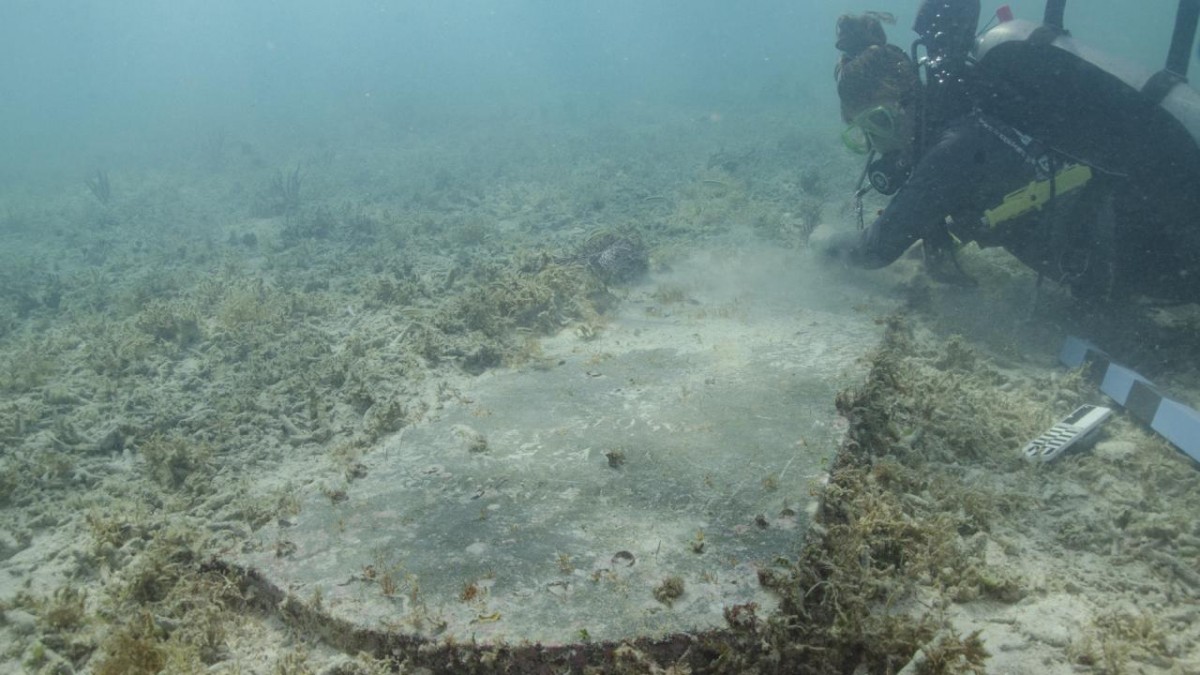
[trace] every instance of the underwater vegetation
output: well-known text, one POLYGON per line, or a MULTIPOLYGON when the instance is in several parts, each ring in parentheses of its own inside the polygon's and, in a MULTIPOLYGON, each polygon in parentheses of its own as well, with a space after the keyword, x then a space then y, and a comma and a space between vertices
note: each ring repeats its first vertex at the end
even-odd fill
POLYGON ((874 673, 896 672, 919 653, 913 673, 983 673, 987 654, 977 634, 961 635, 943 624, 936 609, 940 602, 969 602, 981 597, 1011 603, 1022 597, 1021 578, 986 565, 970 537, 989 528, 993 519, 967 504, 979 498, 1004 512, 1005 498, 978 485, 964 490, 932 463, 954 424, 928 426, 920 450, 901 442, 905 435, 896 425, 909 415, 920 415, 919 405, 941 406, 948 400, 928 388, 933 373, 921 367, 903 321, 894 318, 865 385, 839 396, 839 408, 851 421, 850 433, 832 468, 805 545, 797 560, 781 558, 759 572, 760 583, 777 591, 784 601, 778 614, 760 617, 752 608, 731 608, 725 611, 735 642, 711 647, 716 652, 699 672, 777 672, 820 673, 856 671, 874 673))
MULTIPOLYGON (((989 653, 979 631, 958 631, 946 621, 954 606, 979 602, 1012 605, 1047 591, 990 552, 1012 527, 1027 528, 1027 503, 996 477, 1016 472, 1015 480, 1027 480, 1029 469, 1012 451, 1012 440, 1026 437, 1047 422, 1037 404, 1023 396, 995 397, 996 386, 1014 383, 958 337, 924 343, 914 338, 909 321, 893 316, 865 384, 841 394, 837 405, 852 423, 846 442, 835 460, 803 550, 795 559, 781 558, 760 570, 759 582, 777 591, 784 601, 778 613, 765 617, 752 606, 726 607, 727 635, 700 637, 682 659, 654 656, 654 650, 623 645, 626 672, 766 672, 965 673, 986 673, 989 653), (960 460, 965 452, 984 469, 985 480, 967 478, 960 460), (983 422, 977 412, 987 407, 994 419, 983 422)), ((1112 673, 1129 672, 1131 660, 1167 665, 1180 646, 1167 640, 1160 624, 1146 613, 1099 615, 1083 640, 1063 646, 1063 661, 1112 673)), ((1040 398, 1071 403, 1083 395, 1085 386, 1078 375, 1034 384, 1040 398)))
MULTIPOLYGON (((783 248, 802 248, 820 220, 842 214, 831 175, 855 172, 818 160, 819 142, 792 136, 766 145, 755 135, 665 150, 641 135, 616 134, 601 152, 564 133, 569 155, 516 168, 520 142, 488 135, 379 157, 318 145, 279 155, 221 132, 198 143, 197 171, 163 174, 116 166, 97 172, 60 199, 6 204, 0 228, 15 237, 0 272, 0 562, 25 585, 0 599, 1 665, 28 672, 500 673, 532 668, 585 673, 894 673, 909 663, 919 673, 985 673, 990 651, 981 634, 952 624, 956 607, 1012 607, 1068 585, 1029 578, 1004 559, 1018 555, 1008 531, 1027 526, 1030 503, 1053 507, 1075 494, 1021 490, 1042 478, 1008 451, 1050 422, 1049 409, 1082 401, 1087 382, 1077 375, 1029 382, 996 365, 964 339, 916 337, 911 323, 893 318, 866 382, 838 398, 851 425, 848 440, 834 462, 814 525, 797 554, 761 563, 760 581, 783 599, 776 614, 751 605, 728 606, 722 632, 627 644, 581 643, 574 654, 532 664, 515 650, 468 645, 390 643, 380 636, 355 636, 317 612, 329 598, 268 595, 242 572, 216 565, 213 555, 242 546, 266 523, 289 522, 313 493, 338 502, 366 469, 361 460, 385 438, 459 398, 456 383, 490 369, 539 362, 538 338, 561 333, 584 342, 598 334, 633 285, 704 243, 754 238, 783 248)), ((1048 512, 1044 549, 1150 562, 1149 581, 1111 582, 1135 598, 1195 597, 1196 504, 1200 490, 1177 476, 1161 447, 1145 443, 1095 462, 1068 460, 1060 470, 1071 481, 1120 496, 1099 508, 1048 512), (1143 492, 1113 479, 1115 472, 1157 489, 1143 492)), ((1188 619, 1156 614, 1148 603, 1099 615, 1059 651, 1065 661, 1093 672, 1133 672, 1148 663, 1168 669, 1183 649, 1172 637, 1188 619)), ((355 572, 370 591, 421 605, 421 589, 396 556, 381 552, 373 566, 355 572)), ((690 588, 665 576, 651 602, 664 612, 690 588)), ((621 448, 607 448, 605 470, 617 476, 635 464, 621 448)), ((661 304, 684 304, 687 289, 660 284, 651 294, 661 304)), ((464 604, 486 591, 475 579, 460 588, 464 604)), ((712 555, 699 530, 686 555, 712 555)), ((486 456, 487 438, 463 438, 467 449, 486 456)), ((580 562, 560 558, 558 568, 569 575, 580 562)), ((286 558, 290 542, 280 539, 273 551, 286 558)))
MULTIPOLYGON (((959 452, 968 451, 993 472, 1029 468, 1009 450, 1009 440, 1039 427, 1043 420, 1037 406, 1018 396, 997 402, 989 384, 1008 378, 956 337, 924 346, 903 318, 893 317, 865 384, 842 393, 837 404, 852 426, 834 464, 800 555, 762 562, 758 582, 781 595, 780 610, 767 614, 752 603, 725 608, 726 630, 664 639, 598 644, 583 634, 578 660, 560 651, 405 641, 402 635, 362 635, 321 617, 311 604, 277 589, 258 590, 259 597, 274 596, 270 610, 289 615, 308 630, 331 634, 347 650, 380 643, 400 662, 438 672, 486 673, 563 668, 596 673, 899 672, 984 674, 989 652, 978 631, 959 631, 946 619, 952 607, 980 602, 1012 606, 1038 590, 1023 575, 988 554, 1008 526, 1024 518, 1021 501, 980 479, 965 480, 959 452), (989 402, 997 419, 972 444, 957 447, 970 420, 935 413, 952 404, 970 410, 989 402)), ((386 594, 413 593, 400 565, 382 556, 362 574, 386 594)), ((1119 619, 1102 625, 1126 627, 1102 634, 1116 655, 1125 634, 1145 645, 1146 629, 1119 619)), ((654 598, 667 607, 688 592, 682 578, 667 576, 654 589, 654 598)), ((1079 397, 1080 379, 1065 378, 1054 384, 1036 383, 1046 397, 1079 397)), ((481 591, 472 583, 465 583, 459 598, 468 603, 481 591)), ((1101 658, 1091 643, 1073 648, 1087 653, 1074 659, 1101 658)), ((703 553, 704 535, 697 531, 693 552, 703 553)), ((561 569, 572 570, 571 560, 559 559, 561 569)), ((241 577, 254 589, 253 574, 241 577)))
POLYGON ((112 198, 112 191, 108 173, 100 168, 92 177, 85 179, 85 184, 91 193, 101 205, 107 206, 110 202, 112 198))
POLYGON ((251 211, 251 215, 261 218, 268 218, 295 214, 301 208, 301 190, 302 178, 301 170, 298 166, 290 172, 285 174, 282 170, 276 170, 272 177, 258 193, 251 211))
POLYGON ((583 264, 606 284, 614 283, 618 284, 636 281, 649 270, 648 252, 638 232, 628 229, 624 232, 602 231, 589 236, 572 255, 566 257, 563 261, 583 264))
MULTIPOLYGON (((119 199, 104 169, 87 179, 81 199, 11 206, 5 232, 40 234, 31 255, 8 248, 0 283, 0 563, 32 547, 41 531, 73 533, 45 578, 16 596, 0 598, 0 632, 13 638, 0 657, 33 672, 199 672, 243 659, 249 646, 236 636, 260 619, 252 593, 235 577, 206 565, 208 553, 238 544, 265 523, 295 516, 303 491, 320 490, 333 500, 364 470, 358 459, 382 436, 396 432, 456 396, 454 379, 538 359, 537 338, 567 329, 594 336, 625 290, 651 268, 653 252, 670 237, 694 231, 673 198, 645 201, 648 169, 628 168, 631 177, 602 181, 581 171, 575 188, 526 178, 495 182, 501 174, 472 167, 435 172, 410 198, 385 200, 335 190, 338 156, 327 149, 262 179, 262 157, 220 133, 199 144, 200 173, 156 174, 123 169, 119 199), (255 478, 286 462, 303 464, 322 477, 310 483, 261 482, 255 478)), ((409 593, 404 573, 385 560, 376 583, 390 594, 409 593)), ((279 655, 279 672, 304 672, 305 649, 279 655)), ((379 661, 367 660, 349 672, 379 672, 379 661)), ((690 207, 714 197, 701 191, 682 199, 690 207)), ((353 180, 378 186, 374 173, 364 169, 353 180)), ((644 168, 658 161, 644 152, 644 168)))

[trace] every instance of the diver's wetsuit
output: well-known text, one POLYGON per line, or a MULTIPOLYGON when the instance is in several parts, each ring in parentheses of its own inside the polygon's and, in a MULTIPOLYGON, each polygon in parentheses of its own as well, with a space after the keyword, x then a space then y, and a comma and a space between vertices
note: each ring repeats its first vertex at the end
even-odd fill
POLYGON ((951 120, 915 166, 911 176, 879 217, 858 236, 838 238, 830 243, 831 252, 865 269, 888 266, 918 240, 942 250, 959 242, 975 241, 982 246, 1002 246, 1024 263, 1050 279, 1069 285, 1078 297, 1100 297, 1140 293, 1171 299, 1200 301, 1200 222, 1196 222, 1195 190, 1173 190, 1164 196, 1155 186, 1137 185, 1127 176, 1112 176, 1097 168, 1083 188, 1060 194, 1042 209, 1033 209, 992 229, 981 222, 985 210, 999 206, 1007 195, 1049 175, 1049 169, 1065 167, 1071 160, 1043 148, 1039 142, 982 113, 974 112, 951 120))
MULTIPOLYGON (((1046 180, 1053 169, 1064 165, 1067 160, 1043 149, 1040 143, 993 118, 976 112, 952 120, 915 167, 911 176, 880 216, 863 232, 857 244, 850 249, 850 260, 861 267, 876 268, 890 264, 920 238, 932 246, 947 246, 956 238, 962 241, 976 240, 982 245, 1003 245, 1034 269, 1061 277, 1049 249, 1056 230, 1072 248, 1091 247, 1101 244, 1096 233, 1065 232, 1061 224, 1064 218, 1091 215, 1081 213, 1079 193, 1063 194, 1041 210, 1036 210, 993 229, 981 224, 985 209, 999 205, 1005 196, 1037 180, 1046 180)), ((1093 193, 1104 179, 1096 175, 1082 190, 1093 193)))
MULTIPOLYGON (((982 246, 1002 246, 1045 277, 1068 285, 1077 296, 1106 298, 1142 294, 1162 299, 1200 302, 1200 149, 1193 131, 1159 105, 1163 99, 1093 63, 1073 45, 1055 46, 1061 33, 1061 2, 1056 31, 1017 22, 998 24, 996 34, 976 39, 980 0, 923 0, 914 28, 927 52, 923 115, 916 140, 917 165, 879 218, 862 233, 845 233, 826 242, 826 253, 866 268, 886 267, 919 239, 924 241, 931 274, 963 277, 943 265, 959 242, 975 241, 982 246), (1005 125, 1002 119, 1041 140, 1041 143, 1005 125), (1022 208, 1026 199, 1042 208, 1022 208)), ((844 59, 855 57, 840 44, 844 59)), ((902 165, 882 159, 884 167, 902 165)))
POLYGON ((877 219, 862 234, 860 241, 850 252, 850 260, 860 266, 873 269, 889 265, 919 239, 938 245, 950 241, 945 222, 947 215, 960 224, 979 220, 982 216, 982 206, 996 204, 1007 194, 1035 178, 1035 168, 999 138, 985 129, 980 116, 972 114, 952 121, 941 136, 919 161, 908 180, 877 219))

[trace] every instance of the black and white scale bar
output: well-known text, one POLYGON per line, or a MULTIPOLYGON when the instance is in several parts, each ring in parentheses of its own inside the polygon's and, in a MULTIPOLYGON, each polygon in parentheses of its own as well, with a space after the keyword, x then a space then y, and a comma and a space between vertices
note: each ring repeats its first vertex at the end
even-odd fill
POLYGON ((1090 363, 1089 373, 1103 392, 1194 460, 1200 463, 1200 411, 1163 396, 1154 384, 1131 369, 1111 362, 1110 357, 1094 345, 1080 338, 1067 337, 1058 357, 1065 366, 1076 368, 1090 363))

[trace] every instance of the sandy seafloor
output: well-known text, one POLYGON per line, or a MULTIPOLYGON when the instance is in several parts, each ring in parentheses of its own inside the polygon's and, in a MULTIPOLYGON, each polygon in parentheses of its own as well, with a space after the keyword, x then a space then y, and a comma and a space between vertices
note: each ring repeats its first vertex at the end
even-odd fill
MULTIPOLYGON (((243 545, 262 524, 286 516, 315 491, 336 494, 374 442, 446 405, 478 373, 536 363, 542 338, 573 339, 585 350, 617 303, 634 300, 663 311, 691 310, 687 288, 661 283, 664 274, 699 251, 768 256, 808 269, 813 284, 844 284, 849 271, 824 268, 805 244, 806 232, 854 227, 849 196, 860 168, 829 133, 813 131, 790 111, 653 109, 635 102, 565 124, 524 114, 331 132, 331 137, 265 142, 231 129, 201 135, 164 163, 114 145, 104 156, 112 197, 103 204, 74 173, 59 180, 8 181, 0 201, 0 672, 344 673, 423 669, 335 650, 306 627, 245 597, 234 580, 205 564, 215 553, 243 545), (604 279, 578 258, 597 237, 625 236, 644 246, 650 272, 638 280, 604 279)), ((929 283, 911 257, 874 276, 879 293, 904 304, 883 351, 870 355, 888 415, 867 418, 878 446, 846 445, 833 511, 841 514, 813 531, 863 537, 846 578, 871 580, 858 605, 821 596, 847 654, 831 672, 897 672, 921 644, 979 644, 990 654, 980 666, 944 652, 909 672, 1068 673, 1196 673, 1200 671, 1200 478, 1196 465, 1120 413, 1095 447, 1041 467, 1022 461, 1019 446, 1081 402, 1103 402, 1095 388, 1055 362, 1066 334, 1087 336, 1179 399, 1200 404, 1196 333, 1200 309, 1139 303, 1116 311, 1083 309, 1050 285, 1033 307, 1033 278, 1001 253, 968 251, 963 265, 982 282, 975 290, 929 283), (854 617, 905 617, 919 641, 883 643, 854 617), (896 649, 887 659, 862 645, 896 649)), ((700 648, 674 664, 627 651, 605 667, 626 672, 774 672, 794 635, 784 631, 758 642, 768 656, 703 660, 700 648)))

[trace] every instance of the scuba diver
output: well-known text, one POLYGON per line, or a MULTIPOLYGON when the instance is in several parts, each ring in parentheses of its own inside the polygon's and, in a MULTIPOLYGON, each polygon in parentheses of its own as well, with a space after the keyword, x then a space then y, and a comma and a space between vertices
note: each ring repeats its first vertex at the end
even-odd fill
POLYGON ((857 194, 860 232, 840 233, 819 244, 826 256, 868 269, 887 266, 920 240, 928 273, 935 279, 967 285, 975 283, 958 265, 956 251, 972 240, 982 247, 1002 246, 1039 275, 1070 288, 1074 296, 1104 301, 1143 295, 1169 301, 1200 301, 1200 95, 1185 82, 1200 0, 1181 0, 1167 67, 1156 74, 1141 74, 1077 43, 1062 26, 1064 0, 1049 0, 1043 24, 1013 19, 1006 6, 996 13, 999 23, 977 36, 980 0, 924 0, 913 27, 918 36, 910 53, 887 43, 882 24, 890 17, 876 13, 839 18, 836 45, 842 54, 835 71, 847 146, 868 156, 857 194), (860 199, 870 188, 893 198, 873 223, 863 227, 860 199))

